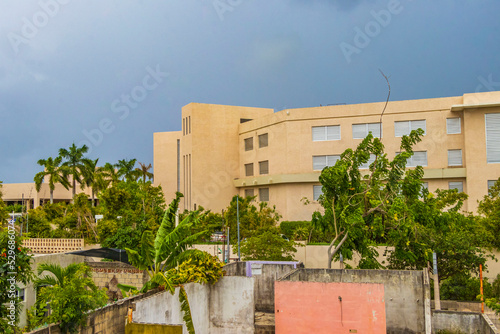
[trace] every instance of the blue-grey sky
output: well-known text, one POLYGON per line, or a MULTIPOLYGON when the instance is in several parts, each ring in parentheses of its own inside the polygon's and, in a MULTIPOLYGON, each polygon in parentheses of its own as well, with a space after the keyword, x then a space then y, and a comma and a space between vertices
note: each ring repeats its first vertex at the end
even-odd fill
POLYGON ((168 1, 94 0, 1 0, 0 8, 0 179, 6 183, 32 182, 34 174, 43 169, 35 163, 40 159, 57 156, 59 148, 86 143, 91 149, 90 158, 100 158, 100 164, 134 158, 145 163, 153 162, 153 132, 181 130, 181 107, 191 102, 263 107, 279 110, 339 103, 359 103, 385 101, 388 89, 379 69, 389 76, 392 89, 391 100, 399 100, 456 96, 477 91, 500 90, 500 0, 442 0, 294 0, 282 1, 244 0, 172 0, 168 1))

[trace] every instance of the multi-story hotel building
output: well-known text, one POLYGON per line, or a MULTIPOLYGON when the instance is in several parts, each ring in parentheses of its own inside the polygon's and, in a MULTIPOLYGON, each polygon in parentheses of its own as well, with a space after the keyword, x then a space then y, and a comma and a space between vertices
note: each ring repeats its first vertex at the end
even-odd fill
POLYGON ((488 188, 500 175, 500 92, 472 93, 457 97, 389 102, 384 114, 380 133, 380 116, 386 102, 351 105, 342 105, 283 110, 276 113, 271 109, 190 103, 182 109, 182 131, 154 133, 154 164, 155 184, 163 187, 167 200, 172 199, 176 190, 185 194, 180 209, 194 209, 200 206, 218 212, 227 207, 234 194, 257 196, 256 200, 268 202, 276 207, 285 220, 309 220, 314 210, 319 209, 317 201, 321 188, 318 178, 323 167, 333 165, 346 148, 355 148, 370 130, 376 136, 380 136, 391 160, 399 150, 401 136, 421 127, 425 132, 422 141, 414 147, 415 154, 407 166, 422 165, 425 171, 424 181, 430 190, 456 188, 467 193, 469 198, 463 209, 470 211, 476 211, 478 200, 488 193, 488 188), (307 198, 311 203, 305 206, 303 198, 307 198))

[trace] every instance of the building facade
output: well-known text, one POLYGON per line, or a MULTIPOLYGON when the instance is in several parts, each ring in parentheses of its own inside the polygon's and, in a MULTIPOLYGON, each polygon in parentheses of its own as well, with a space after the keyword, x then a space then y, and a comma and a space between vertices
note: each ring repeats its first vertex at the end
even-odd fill
POLYGON ((332 166, 346 148, 355 148, 370 131, 382 140, 390 160, 399 152, 401 136, 421 127, 425 133, 421 142, 414 146, 415 154, 408 163, 409 168, 419 165, 424 167, 424 181, 429 190, 458 188, 470 196, 463 209, 475 212, 478 203, 487 193, 489 188, 500 176, 500 92, 467 94, 457 97, 389 102, 380 125, 381 113, 386 102, 282 110, 278 112, 268 109, 192 103, 182 108, 182 131, 154 133, 154 163, 155 185, 162 185, 167 201, 173 198, 177 190, 184 194, 180 208, 191 210, 200 206, 218 212, 227 207, 232 197, 237 194, 242 196, 255 195, 257 201, 265 201, 275 206, 285 220, 309 220, 313 211, 320 209, 317 199, 321 192, 319 176, 324 166, 332 166))

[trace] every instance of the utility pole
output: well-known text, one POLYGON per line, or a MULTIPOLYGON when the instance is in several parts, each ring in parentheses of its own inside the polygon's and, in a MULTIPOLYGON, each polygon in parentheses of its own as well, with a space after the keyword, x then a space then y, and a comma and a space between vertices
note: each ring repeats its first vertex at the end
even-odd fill
POLYGON ((238 247, 238 261, 241 261, 240 248, 240 231, 239 214, 239 194, 237 197, 237 229, 238 247))
POLYGON ((439 281, 438 271, 437 266, 437 256, 435 252, 433 254, 433 268, 434 284, 435 310, 441 310, 440 301, 439 281))

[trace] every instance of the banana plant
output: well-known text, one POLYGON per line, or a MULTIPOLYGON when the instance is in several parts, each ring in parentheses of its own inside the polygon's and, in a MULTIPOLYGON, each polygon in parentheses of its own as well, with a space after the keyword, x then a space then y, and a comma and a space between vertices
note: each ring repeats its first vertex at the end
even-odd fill
MULTIPOLYGON (((193 249, 189 249, 200 236, 208 234, 208 231, 202 231, 191 235, 191 227, 198 223, 200 218, 199 210, 191 212, 175 227, 175 217, 182 194, 177 192, 176 197, 171 203, 165 213, 159 228, 154 239, 152 231, 145 231, 142 235, 140 245, 138 251, 126 248, 130 263, 135 267, 141 270, 146 270, 150 279, 142 288, 140 292, 145 292, 151 289, 159 286, 163 286, 173 295, 175 291, 176 285, 169 276, 167 272, 193 257, 200 256, 201 251, 193 249)), ((191 334, 195 333, 188 300, 186 292, 183 286, 179 284, 179 301, 184 314, 183 318, 189 333, 191 334)))

